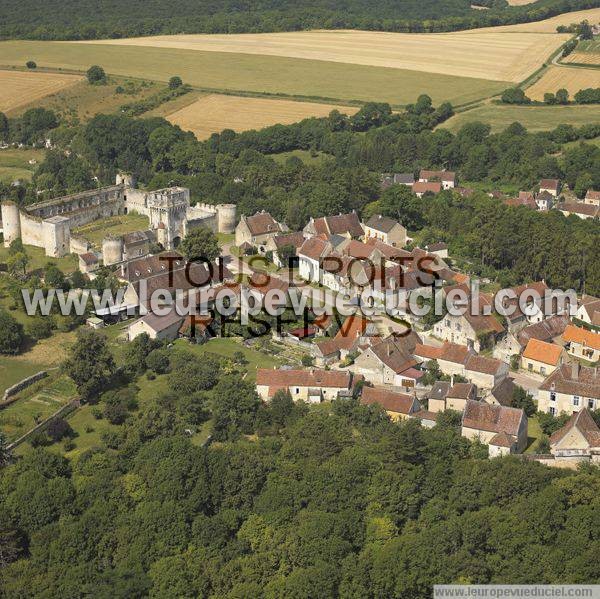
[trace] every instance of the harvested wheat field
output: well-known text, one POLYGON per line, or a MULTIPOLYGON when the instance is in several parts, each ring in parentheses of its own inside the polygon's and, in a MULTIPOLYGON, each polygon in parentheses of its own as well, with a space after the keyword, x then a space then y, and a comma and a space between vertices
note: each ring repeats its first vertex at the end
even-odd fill
POLYGON ((521 6, 525 5, 530 4, 536 1, 537 0, 508 0, 508 4, 511 6, 521 6))
POLYGON ((583 41, 579 43, 575 51, 566 57, 562 59, 562 63, 572 63, 596 65, 600 65, 600 41, 596 40, 583 41))
POLYGON ((521 33, 525 32, 536 33, 556 33, 556 28, 560 25, 568 25, 574 23, 579 23, 584 20, 594 23, 600 22, 600 8, 564 13, 544 20, 526 23, 493 27, 488 29, 484 28, 470 30, 473 32, 483 32, 492 30, 499 33, 504 32, 517 32, 521 33))
POLYGON ((242 97, 216 94, 212 94, 203 97, 191 104, 165 117, 171 122, 185 130, 192 131, 198 139, 207 139, 212 133, 219 132, 225 129, 232 129, 237 132, 253 129, 259 129, 276 124, 288 124, 296 122, 308 117, 320 117, 327 116, 332 110, 336 109, 343 113, 354 114, 359 108, 314 103, 272 99, 242 97))
MULTIPOLYGON (((138 38, 101 40, 94 40, 93 44, 122 45, 269 56, 273 56, 413 70, 425 73, 433 73, 498 81, 520 82, 539 67, 570 36, 527 33, 508 35, 496 32, 496 27, 483 30, 434 34, 411 34, 363 31, 313 31, 249 34, 172 35, 138 38)), ((89 42, 72 42, 80 45, 89 42)))
POLYGON ((0 70, 0 111, 6 112, 59 91, 82 80, 81 76, 38 72, 28 72, 0 70))
POLYGON ((530 87, 525 90, 527 95, 534 100, 543 100, 544 93, 549 92, 555 93, 559 89, 564 88, 568 90, 571 96, 581 89, 600 87, 600 70, 580 68, 550 67, 539 80, 530 87))

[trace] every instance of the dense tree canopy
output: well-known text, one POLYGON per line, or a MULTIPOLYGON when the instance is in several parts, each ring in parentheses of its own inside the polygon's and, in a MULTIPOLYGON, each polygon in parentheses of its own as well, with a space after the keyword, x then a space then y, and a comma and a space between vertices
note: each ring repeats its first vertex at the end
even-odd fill
POLYGON ((506 0, 478 0, 472 3, 489 10, 472 10, 470 0, 404 0, 394 3, 378 0, 350 0, 340 3, 311 0, 299 4, 288 0, 254 2, 250 4, 241 4, 232 0, 216 2, 211 0, 176 0, 168 5, 168 11, 159 0, 128 0, 117 5, 106 0, 100 2, 53 0, 43 3, 38 0, 26 0, 18 3, 5 1, 0 6, 0 15, 3 25, 1 36, 5 38, 18 37, 30 39, 79 39, 114 38, 174 33, 232 33, 313 29, 343 29, 347 28, 409 32, 435 31, 449 31, 477 27, 539 20, 564 12, 598 6, 598 0, 539 0, 527 6, 509 6, 506 0))
MULTIPOLYGON (((600 545, 597 521, 600 475, 597 470, 563 471, 512 458, 492 460, 476 458, 478 447, 458 435, 451 420, 428 431, 415 422, 394 425, 377 406, 361 407, 348 400, 333 404, 329 414, 322 410, 293 415, 294 403, 279 395, 269 407, 262 407, 262 421, 277 421, 277 432, 199 447, 176 431, 177 405, 162 404, 161 412, 147 410, 122 424, 123 433, 107 447, 85 452, 71 462, 43 449, 33 450, 17 463, 0 470, 1 535, 6 539, 1 583, 8 596, 72 597, 81 595, 143 597, 315 597, 428 598, 433 584, 458 582, 593 583, 600 579, 596 555, 600 545)), ((242 385, 245 409, 235 417, 247 418, 259 404, 242 385)), ((235 399, 237 391, 225 378, 216 395, 224 402, 235 399)), ((230 419, 232 408, 222 403, 219 410, 230 419)))

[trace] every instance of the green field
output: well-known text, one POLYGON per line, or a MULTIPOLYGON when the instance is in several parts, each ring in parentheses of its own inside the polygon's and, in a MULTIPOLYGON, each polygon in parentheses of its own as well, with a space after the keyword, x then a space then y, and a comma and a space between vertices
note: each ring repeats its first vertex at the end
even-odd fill
POLYGON ((302 160, 306 164, 318 165, 321 164, 329 158, 333 158, 332 155, 322 152, 318 152, 313 156, 309 150, 294 150, 292 151, 269 155, 277 162, 283 165, 290 157, 296 157, 302 160))
POLYGON ((16 180, 21 180, 30 181, 36 168, 36 164, 29 164, 29 160, 34 160, 38 163, 43 160, 45 152, 42 150, 9 148, 0 150, 0 183, 10 184, 16 180))
MULTIPOLYGON (((78 269, 78 259, 76 255, 72 254, 59 258, 47 256, 44 249, 35 246, 25 245, 25 251, 30 260, 26 270, 31 271, 44 268, 50 261, 64 272, 69 273, 78 269)), ((6 262, 9 256, 9 249, 0 244, 0 263, 6 262)))
POLYGON ((502 130, 514 122, 519 122, 530 131, 537 131, 553 129, 560 124, 571 124, 575 126, 581 126, 593 122, 600 122, 600 105, 588 106, 513 106, 493 104, 490 103, 458 114, 445 123, 441 127, 455 132, 466 123, 477 121, 491 124, 493 132, 502 130))
POLYGON ((272 356, 267 354, 244 346, 241 341, 235 338, 215 338, 204 344, 199 345, 190 343, 182 339, 178 340, 174 344, 176 348, 191 352, 201 357, 207 353, 211 353, 228 358, 232 358, 235 352, 241 351, 248 362, 245 367, 248 373, 247 380, 255 380, 257 368, 273 368, 281 365, 279 360, 272 356))
POLYGON ((64 376, 60 376, 48 383, 41 381, 21 393, 21 397, 7 407, 0 411, 0 430, 6 434, 7 439, 12 441, 31 429, 38 423, 52 415, 62 406, 75 397, 76 393, 74 385, 70 379, 64 376))
POLYGON ((384 101, 397 106, 413 102, 420 93, 428 93, 436 104, 448 99, 456 105, 493 95, 505 89, 509 84, 501 82, 389 68, 270 56, 146 47, 132 47, 89 44, 75 46, 71 43, 57 42, 8 41, 0 43, 0 62, 4 65, 22 65, 26 60, 33 59, 39 66, 83 71, 93 64, 100 64, 109 74, 164 81, 175 75, 181 76, 185 82, 202 89, 240 91, 348 101, 384 101))
POLYGON ((576 52, 585 52, 599 54, 600 52, 600 39, 596 38, 592 40, 584 40, 579 42, 576 48, 576 52))
POLYGON ((109 235, 119 236, 131 232, 149 229, 149 221, 147 216, 131 213, 133 214, 122 215, 105 218, 88 224, 78 228, 73 231, 73 235, 82 237, 86 239, 97 249, 101 249, 103 238, 109 235))

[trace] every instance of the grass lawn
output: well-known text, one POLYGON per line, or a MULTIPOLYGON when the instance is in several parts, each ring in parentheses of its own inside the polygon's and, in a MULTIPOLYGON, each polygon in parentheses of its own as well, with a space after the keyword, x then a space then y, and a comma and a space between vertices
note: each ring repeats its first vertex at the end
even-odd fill
POLYGON ((174 343, 175 347, 184 350, 189 351, 201 357, 207 354, 215 354, 229 358, 232 358, 235 352, 241 351, 248 362, 245 367, 248 372, 247 380, 254 381, 256 376, 256 370, 259 368, 273 368, 281 365, 280 361, 275 357, 257 350, 245 347, 239 339, 235 338, 215 338, 204 344, 199 345, 190 343, 184 340, 178 340, 174 343))
POLYGON ((43 150, 10 148, 8 149, 0 150, 0 182, 10 184, 16 180, 21 180, 30 181, 37 164, 42 161, 45 153, 43 150), (29 160, 35 160, 36 164, 29 164, 29 160))
MULTIPOLYGON (((50 261, 65 273, 70 273, 78 269, 78 257, 74 254, 70 254, 60 258, 56 258, 46 255, 44 249, 35 246, 25 245, 25 251, 30 260, 27 268, 28 272, 39 269, 43 269, 50 261)), ((9 249, 0 244, 0 262, 6 262, 9 256, 9 249)))
POLYGON ((54 375, 52 380, 48 383, 44 380, 23 391, 19 399, 7 407, 0 411, 0 430, 6 434, 8 440, 14 440, 32 428, 39 422, 50 416, 62 406, 75 397, 76 393, 75 386, 68 377, 54 375))
POLYGON ((304 150, 294 150, 292 151, 269 155, 270 157, 280 164, 284 164, 289 158, 294 157, 300 158, 306 165, 317 165, 321 164, 328 159, 333 157, 333 156, 324 152, 317 152, 315 156, 312 156, 310 151, 304 150))
POLYGON ((514 106, 493 104, 489 103, 460 113, 444 123, 439 127, 455 132, 467 123, 476 121, 490 124, 494 132, 502 130, 514 122, 519 122, 530 131, 550 130, 561 124, 568 124, 579 126, 600 120, 600 105, 572 106, 514 106))
POLYGON ((216 235, 219 245, 222 246, 226 244, 230 244, 234 243, 235 239, 235 234, 234 234, 217 233, 216 235))
POLYGON ((77 228, 73 232, 74 235, 83 237, 89 241, 95 248, 100 250, 102 246, 102 240, 108 235, 113 235, 118 236, 135 231, 146 230, 149 228, 149 220, 145 215, 131 214, 108 217, 77 228))
POLYGON ((256 94, 280 94, 308 99, 351 101, 383 101, 398 106, 413 102, 422 92, 430 95, 436 104, 446 100, 458 105, 497 94, 509 85, 505 82, 393 68, 331 62, 318 60, 257 55, 229 52, 216 52, 166 48, 125 46, 101 44, 82 44, 75 46, 71 43, 34 41, 8 41, 0 43, 1 62, 6 65, 22 65, 26 60, 34 59, 39 66, 83 71, 93 64, 100 64, 112 76, 127 76, 166 82, 172 75, 178 75, 188 84, 209 91, 249 92, 256 94))
POLYGON ((539 440, 543 435, 540 425, 536 416, 528 417, 528 444, 525 453, 536 453, 537 447, 539 440))

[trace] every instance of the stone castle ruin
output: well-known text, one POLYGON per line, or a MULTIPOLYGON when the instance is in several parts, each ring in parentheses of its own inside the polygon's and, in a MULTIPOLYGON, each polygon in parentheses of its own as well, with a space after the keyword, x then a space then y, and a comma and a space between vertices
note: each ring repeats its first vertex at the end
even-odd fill
MULTIPOLYGON (((145 215, 149 220, 148 232, 139 232, 136 238, 156 241, 168 250, 174 249, 190 230, 199 227, 206 227, 216 233, 234 233, 236 221, 236 209, 234 204, 198 204, 191 207, 189 188, 173 187, 148 192, 136 188, 134 179, 130 175, 117 174, 116 185, 78 193, 21 207, 10 201, 3 201, 1 211, 4 235, 4 245, 8 246, 15 239, 20 238, 24 244, 44 248, 46 256, 59 257, 72 253, 82 254, 89 251, 89 243, 85 239, 72 235, 72 229, 113 216, 134 213, 145 215)), ((114 264, 127 258, 126 244, 123 238, 108 236, 103 240, 102 251, 105 264, 114 264)))

